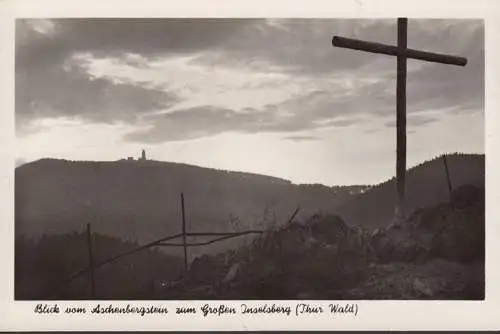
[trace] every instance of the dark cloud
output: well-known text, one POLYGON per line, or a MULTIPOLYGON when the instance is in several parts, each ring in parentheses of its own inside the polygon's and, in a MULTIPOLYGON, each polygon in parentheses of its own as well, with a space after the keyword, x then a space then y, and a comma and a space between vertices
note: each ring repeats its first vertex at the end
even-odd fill
MULTIPOLYGON (((332 47, 331 39, 335 35, 394 45, 397 40, 396 19, 281 19, 272 21, 260 20, 252 21, 237 32, 238 38, 227 38, 216 50, 221 52, 200 55, 198 62, 213 65, 230 63, 235 65, 260 60, 265 64, 271 64, 281 68, 288 73, 327 76, 332 74, 361 68, 372 73, 379 73, 395 64, 395 57, 332 47), (384 68, 380 68, 379 64, 383 64, 384 68), (366 66, 373 63, 374 67, 366 66)), ((471 46, 459 41, 474 39, 474 35, 483 29, 483 20, 453 20, 420 19, 410 20, 408 36, 409 47, 443 53, 468 53, 476 47, 483 45, 481 40, 473 41, 471 46)))
POLYGON ((394 25, 392 20, 381 20, 331 19, 286 19, 284 20, 275 20, 273 25, 266 21, 257 21, 250 25, 245 26, 239 33, 239 38, 228 39, 222 49, 215 53, 201 55, 196 61, 199 63, 214 66, 218 64, 230 64, 237 66, 257 61, 274 66, 286 72, 296 75, 308 75, 321 76, 345 70, 358 68, 373 60, 373 56, 362 52, 354 53, 340 49, 334 50, 331 43, 333 35, 337 33, 365 39, 377 39, 383 42, 391 43, 394 39, 394 25))
POLYGON ((16 20, 16 123, 19 133, 28 128, 31 120, 38 118, 61 116, 77 116, 93 122, 134 121, 137 115, 154 110, 168 108, 178 100, 174 93, 166 93, 159 89, 120 82, 114 82, 107 78, 94 78, 77 66, 63 68, 77 53, 87 53, 93 56, 114 56, 123 58, 128 64, 136 67, 147 66, 147 57, 163 56, 167 54, 187 53, 206 48, 213 48, 224 41, 225 37, 230 37, 251 20, 193 20, 171 19, 167 20, 153 19, 75 19, 50 19, 53 28, 45 33, 38 32, 33 27, 40 20, 20 19, 16 20), (144 57, 125 57, 135 53, 144 57))
MULTIPOLYGON (((179 100, 174 94, 169 94, 157 89, 143 87, 129 83, 115 82, 102 78, 93 78, 75 66, 66 70, 61 66, 51 66, 34 70, 20 69, 16 74, 16 112, 17 120, 45 117, 56 117, 61 116, 78 117, 95 122, 135 121, 138 114, 165 108, 167 108, 179 100)), ((25 122, 19 122, 21 126, 25 122)))
MULTIPOLYGON (((317 125, 311 117, 304 113, 292 115, 281 115, 275 106, 270 106, 265 110, 248 109, 244 112, 237 112, 233 110, 222 108, 215 108, 211 106, 204 106, 188 109, 178 110, 164 114, 147 117, 149 128, 124 135, 126 140, 139 142, 152 143, 193 139, 205 137, 227 132, 253 133, 272 132, 294 132, 306 129, 312 129, 324 126, 332 126, 331 122, 326 122, 322 125, 317 125)), ((339 126, 346 126, 346 122, 340 122, 339 126)))
MULTIPOLYGON (((226 132, 254 133, 271 132, 279 132, 284 133, 315 129, 323 127, 345 127, 360 122, 356 119, 344 119, 339 117, 343 113, 325 113, 321 110, 302 110, 298 109, 293 113, 282 114, 283 105, 269 105, 262 110, 247 108, 241 112, 223 108, 215 108, 211 106, 205 106, 179 110, 159 115, 153 115, 145 118, 149 125, 147 129, 132 132, 126 135, 125 139, 129 141, 152 143, 193 139, 200 138, 226 132)), ((291 135, 287 139, 299 140, 300 136, 291 135)), ((312 92, 310 96, 321 95, 317 92, 312 92)))
POLYGON ((310 129, 318 127, 314 124, 312 119, 304 113, 293 115, 280 115, 279 109, 274 106, 269 106, 264 111, 253 109, 248 109, 244 112, 237 112, 233 110, 222 108, 215 108, 211 106, 205 106, 188 109, 178 110, 173 112, 148 117, 150 128, 130 133, 125 136, 125 140, 152 143, 168 141, 174 141, 200 138, 226 132, 258 133, 263 132, 293 132, 305 129, 310 129))
POLYGON ((450 26, 435 36, 442 44, 433 48, 427 47, 433 51, 441 50, 440 52, 455 54, 466 57, 469 61, 465 67, 439 64, 428 64, 419 71, 412 73, 408 78, 408 102, 412 111, 457 107, 456 110, 484 110, 484 25, 471 25, 467 31, 462 29, 463 35, 459 35, 457 31, 450 26))
POLYGON ((213 135, 229 131, 243 131, 248 132, 271 125, 274 114, 256 111, 243 113, 238 113, 232 110, 221 108, 215 108, 211 106, 204 106, 195 108, 183 110, 179 110, 165 114, 148 117, 151 127, 145 130, 133 132, 125 135, 125 140, 152 143, 168 141, 175 141, 199 138, 213 135))
POLYGON ((16 58, 25 66, 36 66, 42 62, 51 62, 63 59, 74 52, 88 52, 98 55, 121 55, 125 53, 136 53, 145 56, 163 56, 167 54, 174 54, 191 53, 195 51, 206 49, 217 49, 218 45, 224 44, 227 39, 234 38, 245 26, 260 21, 251 19, 238 20, 226 19, 142 19, 136 18, 132 19, 80 18, 70 18, 66 19, 50 19, 54 26, 53 33, 43 36, 29 28, 37 20, 21 19, 16 20, 16 58))

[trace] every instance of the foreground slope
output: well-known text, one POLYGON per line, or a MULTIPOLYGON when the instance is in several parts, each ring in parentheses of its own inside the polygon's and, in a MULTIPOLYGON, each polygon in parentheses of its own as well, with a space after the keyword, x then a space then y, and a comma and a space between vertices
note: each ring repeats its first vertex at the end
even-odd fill
POLYGON ((186 277, 169 288, 156 292, 156 298, 175 299, 315 299, 325 300, 422 299, 458 299, 475 300, 484 299, 485 267, 485 225, 484 192, 479 188, 472 186, 463 186, 454 191, 451 201, 420 209, 402 223, 374 231, 349 227, 336 215, 315 215, 304 224, 293 223, 267 235, 247 247, 215 257, 204 257, 197 260, 186 277))

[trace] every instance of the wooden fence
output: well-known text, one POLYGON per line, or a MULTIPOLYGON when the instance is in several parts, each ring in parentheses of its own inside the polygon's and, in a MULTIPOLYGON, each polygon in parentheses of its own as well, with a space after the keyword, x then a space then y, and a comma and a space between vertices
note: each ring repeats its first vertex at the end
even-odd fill
MULTIPOLYGON (((56 298, 62 288, 76 279, 84 275, 89 275, 90 294, 93 300, 96 296, 95 291, 96 291, 95 270, 120 259, 124 257, 152 247, 160 246, 173 247, 183 247, 184 251, 184 262, 185 272, 188 272, 188 247, 203 246, 241 236, 252 234, 262 234, 269 231, 265 230, 248 230, 236 232, 200 232, 194 233, 190 232, 186 232, 186 218, 184 200, 184 193, 181 194, 182 233, 167 236, 112 257, 94 264, 92 243, 91 238, 92 234, 90 224, 87 224, 87 230, 88 258, 89 266, 77 272, 58 283, 56 288, 50 289, 50 293, 44 295, 41 299, 49 298, 50 299, 56 298), (202 242, 187 243, 187 237, 198 237, 196 236, 215 237, 211 240, 202 242), (170 241, 182 238, 182 243, 175 243, 170 241)), ((288 223, 292 222, 299 210, 298 206, 289 218, 288 223)))

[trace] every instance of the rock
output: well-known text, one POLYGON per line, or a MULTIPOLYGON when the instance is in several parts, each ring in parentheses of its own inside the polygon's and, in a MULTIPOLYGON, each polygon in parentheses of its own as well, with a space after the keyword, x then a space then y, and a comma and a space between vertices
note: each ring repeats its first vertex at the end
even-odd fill
POLYGON ((433 296, 433 292, 428 284, 426 284, 426 282, 418 278, 414 278, 413 281, 413 288, 420 293, 424 295, 429 297, 433 296))
POLYGON ((379 228, 377 228, 372 232, 371 237, 372 238, 374 238, 381 234, 382 234, 382 230, 379 228))
POLYGON ((312 247, 313 247, 318 244, 318 239, 317 241, 314 237, 310 236, 305 240, 305 246, 309 248, 312 247))
POLYGON ((476 187, 471 185, 465 185, 453 190, 451 198, 451 202, 454 208, 466 208, 474 205, 477 203, 484 203, 485 195, 485 190, 476 187))
POLYGON ((485 249, 484 230, 479 226, 473 226, 476 222, 472 221, 468 222, 461 221, 463 222, 456 222, 439 233, 433 238, 431 245, 431 251, 433 255, 439 257, 464 263, 476 260, 483 260, 485 249))
POLYGON ((274 235, 273 242, 278 245, 281 252, 292 253, 301 252, 300 250, 306 242, 307 234, 305 230, 299 226, 292 226, 278 232, 274 235))
POLYGON ((434 236, 431 242, 431 251, 434 256, 456 261, 463 263, 477 261, 483 261, 485 254, 485 226, 484 203, 484 190, 479 189, 471 186, 464 186, 455 190, 452 194, 452 203, 446 208, 441 208, 445 223, 439 230, 434 232, 434 236))
POLYGON ((236 255, 236 252, 234 250, 230 250, 225 253, 223 253, 223 257, 224 257, 223 261, 225 265, 226 265, 232 261, 236 255))
POLYGON ((388 263, 394 261, 413 262, 411 263, 420 262, 430 257, 429 256, 428 245, 426 245, 423 239, 419 238, 419 236, 403 229, 395 229, 383 234, 381 233, 377 234, 376 237, 371 238, 369 247, 364 247, 368 251, 370 248, 380 263, 388 263))
POLYGON ((240 268, 240 264, 238 263, 236 263, 232 265, 230 269, 226 275, 223 280, 224 283, 227 283, 233 280, 236 276, 240 268))
POLYGON ((307 222, 307 226, 309 227, 311 235, 316 239, 323 242, 330 243, 336 243, 349 235, 350 229, 339 216, 329 214, 322 216, 315 215, 307 222))
POLYGON ((189 270, 189 275, 190 279, 200 282, 210 282, 216 280, 223 265, 220 262, 220 257, 214 256, 209 256, 204 254, 200 257, 196 258, 192 263, 189 270))
POLYGON ((400 220, 396 220, 392 222, 388 227, 389 230, 395 229, 399 229, 403 228, 403 222, 400 220))

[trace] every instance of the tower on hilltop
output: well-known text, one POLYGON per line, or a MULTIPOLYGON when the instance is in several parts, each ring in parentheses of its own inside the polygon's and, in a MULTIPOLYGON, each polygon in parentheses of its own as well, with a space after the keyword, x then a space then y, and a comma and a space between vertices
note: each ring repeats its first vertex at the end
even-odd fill
POLYGON ((146 153, 144 149, 142 150, 141 159, 139 160, 146 160, 146 153))

